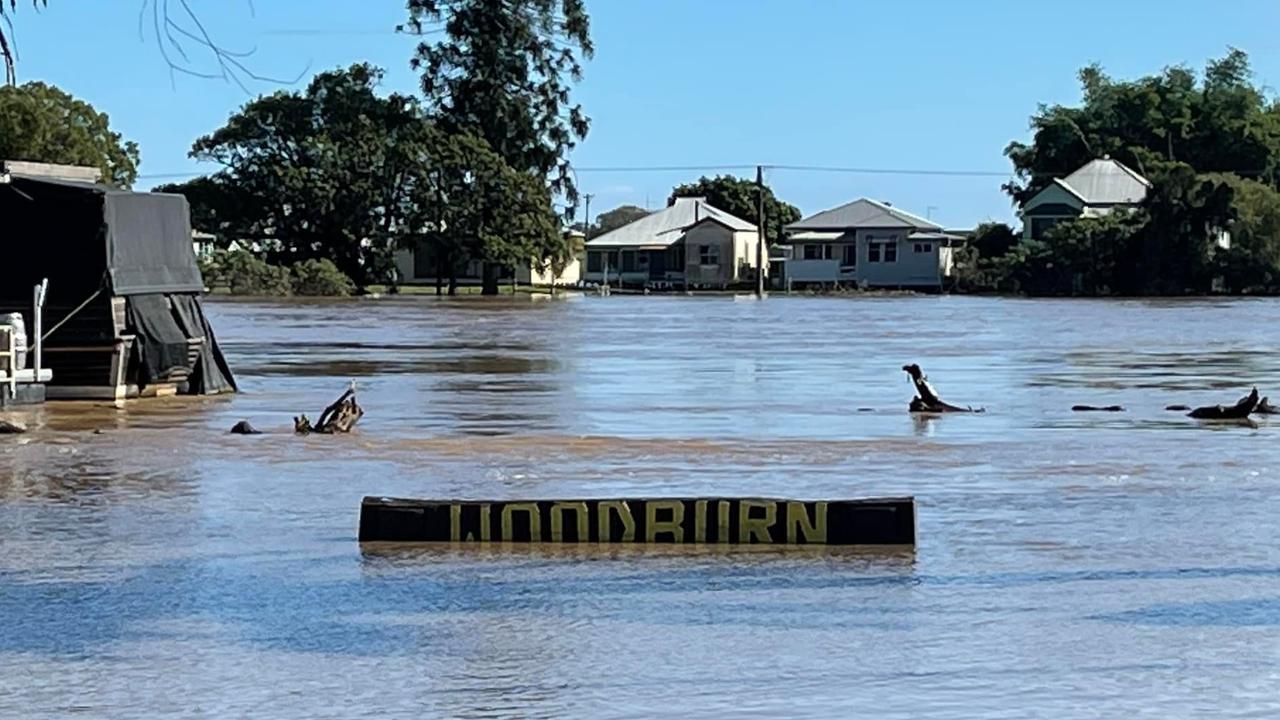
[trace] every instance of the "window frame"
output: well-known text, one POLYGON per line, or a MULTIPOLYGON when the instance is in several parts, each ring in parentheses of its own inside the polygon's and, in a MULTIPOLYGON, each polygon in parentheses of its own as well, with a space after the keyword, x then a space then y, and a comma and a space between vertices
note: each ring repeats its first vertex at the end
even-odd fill
POLYGON ((721 257, 720 252, 720 246, 717 244, 699 244, 699 265, 704 267, 719 266, 721 257), (708 259, 714 260, 708 263, 708 259))

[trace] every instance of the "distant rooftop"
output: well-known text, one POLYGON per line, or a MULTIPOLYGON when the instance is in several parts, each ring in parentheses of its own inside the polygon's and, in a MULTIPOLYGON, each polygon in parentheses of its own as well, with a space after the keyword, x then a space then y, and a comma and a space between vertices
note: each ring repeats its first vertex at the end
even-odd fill
POLYGON ((649 214, 626 225, 594 238, 586 243, 587 247, 595 248, 610 247, 668 247, 680 240, 686 231, 695 225, 708 220, 720 223, 736 231, 756 231, 756 227, 750 223, 708 204, 704 198, 692 197, 676 198, 672 205, 663 210, 649 214))
POLYGON ((865 198, 861 198, 844 205, 818 213, 786 226, 787 231, 846 231, 860 229, 884 229, 895 228, 934 231, 942 231, 942 226, 918 216, 893 207, 889 204, 865 198))
POLYGON ((1066 177, 1056 181, 1089 205, 1137 204, 1143 201, 1151 187, 1151 183, 1141 175, 1119 162, 1108 157, 1091 161, 1066 177))

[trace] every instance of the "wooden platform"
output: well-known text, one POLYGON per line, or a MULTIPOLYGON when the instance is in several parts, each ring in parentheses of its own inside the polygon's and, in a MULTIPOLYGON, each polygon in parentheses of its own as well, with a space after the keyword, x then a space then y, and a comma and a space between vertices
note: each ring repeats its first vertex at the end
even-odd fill
POLYGON ((361 505, 359 536, 361 542, 649 543, 696 544, 869 545, 915 546, 915 506, 913 498, 808 501, 756 498, 737 498, 487 501, 439 501, 365 497, 361 505))

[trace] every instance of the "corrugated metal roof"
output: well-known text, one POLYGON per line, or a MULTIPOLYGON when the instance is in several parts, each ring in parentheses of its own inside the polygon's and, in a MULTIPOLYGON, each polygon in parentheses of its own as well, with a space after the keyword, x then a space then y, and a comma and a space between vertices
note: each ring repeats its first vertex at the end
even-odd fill
POLYGON ((1089 205, 1137 204, 1144 200, 1151 186, 1150 182, 1133 170, 1110 158, 1095 159, 1059 181, 1089 205))
POLYGON ((820 230, 849 230, 873 228, 912 228, 937 231, 943 230, 940 226, 928 220, 877 201, 861 198, 844 205, 818 213, 787 226, 787 231, 820 230))
POLYGON ((708 220, 716 221, 736 231, 756 231, 756 226, 710 205, 702 198, 677 198, 673 204, 665 209, 645 216, 633 222, 588 241, 585 246, 594 248, 607 247, 671 246, 680 240, 688 229, 701 222, 708 220))

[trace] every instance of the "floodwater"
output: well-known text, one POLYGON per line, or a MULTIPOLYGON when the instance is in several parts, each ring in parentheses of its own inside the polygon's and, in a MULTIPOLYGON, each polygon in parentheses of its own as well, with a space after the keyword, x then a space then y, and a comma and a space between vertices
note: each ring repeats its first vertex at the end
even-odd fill
POLYGON ((1280 417, 1251 426, 1199 424, 1163 407, 1233 402, 1251 387, 1280 397, 1280 301, 1038 301, 961 298, 613 297, 556 300, 403 298, 304 303, 209 302, 209 314, 245 392, 235 398, 135 402, 123 407, 59 403, 15 416, 36 428, 25 436, 0 437, 0 717, 636 717, 674 710, 694 717, 1057 718, 1275 717, 1280 711, 1280 417), (916 552, 479 549, 361 549, 356 540, 357 505, 364 494, 442 499, 742 495, 824 499, 911 494, 919 500, 916 552), (355 379, 367 413, 353 436, 295 438, 290 416, 317 413, 355 379), (987 413, 915 420, 904 411, 912 390, 900 366, 918 361, 947 401, 986 407, 987 413), (1073 414, 1076 403, 1126 405, 1125 414, 1073 414), (250 438, 225 434, 241 418, 268 432, 250 438))

